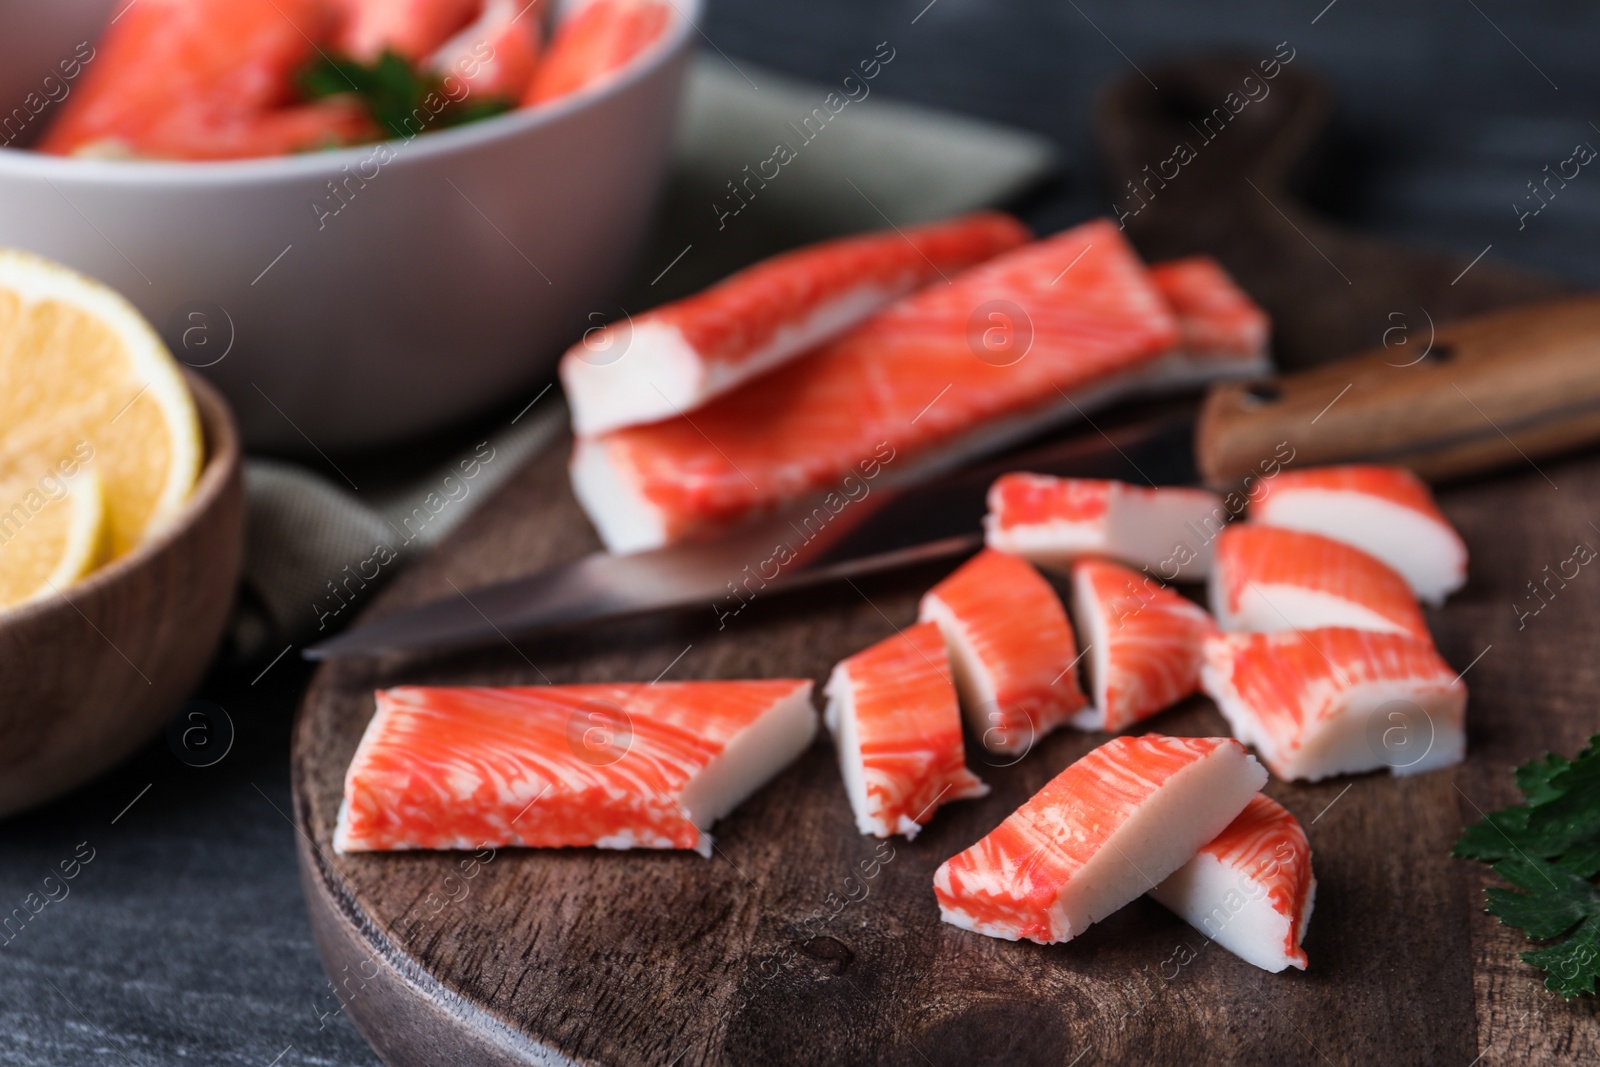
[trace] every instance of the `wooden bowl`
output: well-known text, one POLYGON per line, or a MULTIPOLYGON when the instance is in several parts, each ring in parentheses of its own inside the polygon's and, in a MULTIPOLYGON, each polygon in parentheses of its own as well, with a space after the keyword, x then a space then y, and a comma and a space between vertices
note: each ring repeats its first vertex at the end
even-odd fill
POLYGON ((202 422, 206 459, 191 498, 174 524, 151 540, 54 596, 0 615, 0 815, 10 814, 60 795, 127 756, 155 734, 200 681, 218 645, 233 602, 242 559, 245 512, 239 441, 232 415, 220 396, 196 375, 186 375, 202 422))

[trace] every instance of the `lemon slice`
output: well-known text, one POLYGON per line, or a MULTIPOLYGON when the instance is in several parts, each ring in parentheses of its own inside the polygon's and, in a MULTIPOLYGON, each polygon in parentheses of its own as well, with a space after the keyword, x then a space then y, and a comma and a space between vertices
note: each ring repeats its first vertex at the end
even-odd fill
POLYGON ((0 501, 14 501, 0 517, 0 609, 12 607, 62 590, 97 567, 108 552, 109 523, 101 479, 92 470, 80 469, 72 478, 48 476, 36 484, 10 483, 0 487, 0 501))
MULTIPOLYGON (((67 477, 68 466, 99 475, 111 557, 121 556, 172 521, 192 490, 201 462, 201 434, 193 402, 179 369, 161 339, 131 304, 107 287, 65 267, 24 252, 0 249, 0 485, 33 486, 48 477, 67 477)), ((0 523, 13 502, 0 496, 0 523)))

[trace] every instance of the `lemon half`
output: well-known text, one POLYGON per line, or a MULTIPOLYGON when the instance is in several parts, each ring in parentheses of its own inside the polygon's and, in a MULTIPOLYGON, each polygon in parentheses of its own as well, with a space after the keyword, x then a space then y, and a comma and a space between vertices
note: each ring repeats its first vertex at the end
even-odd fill
MULTIPOLYGON (((61 500, 29 516, 28 531, 51 509, 76 515, 86 505, 77 492, 98 484, 109 557, 121 556, 175 519, 193 488, 202 460, 202 437, 194 404, 179 367, 156 332, 127 300, 107 287, 68 268, 25 252, 0 249, 0 504, 0 535, 6 515, 48 479, 66 477, 74 486, 72 508, 60 508, 61 500)), ((0 547, 0 585, 12 586, 6 552, 0 547)), ((52 534, 64 553, 68 541, 52 534)))

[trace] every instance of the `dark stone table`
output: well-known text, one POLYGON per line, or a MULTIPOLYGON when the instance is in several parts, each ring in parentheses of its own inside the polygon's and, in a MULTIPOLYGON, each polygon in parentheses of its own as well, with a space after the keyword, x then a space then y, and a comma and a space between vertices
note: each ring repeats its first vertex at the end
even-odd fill
MULTIPOLYGON (((1031 223, 1045 231, 1110 209, 1092 155, 1087 113, 1096 87, 1165 56, 1209 48, 1265 57, 1283 40, 1335 87, 1339 106, 1329 169, 1309 193, 1312 203, 1350 224, 1472 257, 1492 243, 1492 255, 1584 281, 1600 282, 1600 175, 1581 174, 1520 228, 1515 208, 1544 169, 1568 158, 1577 141, 1600 144, 1600 69, 1590 53, 1600 27, 1600 9, 1555 0, 1370 3, 1362 0, 1206 3, 1027 0, 811 0, 714 0, 703 33, 725 53, 801 77, 831 81, 880 40, 892 41, 898 58, 876 91, 1035 130, 1060 143, 1063 176, 1022 206, 1031 223)), ((0 937, 0 1065, 163 1064, 340 1065, 378 1062, 337 1009, 309 936, 292 849, 286 757, 289 722, 310 670, 290 654, 265 672, 218 669, 200 695, 225 708, 237 731, 232 748, 216 766, 196 768, 177 761, 162 741, 66 800, 0 825, 0 916, 20 906, 62 859, 90 857, 64 896, 0 937)))

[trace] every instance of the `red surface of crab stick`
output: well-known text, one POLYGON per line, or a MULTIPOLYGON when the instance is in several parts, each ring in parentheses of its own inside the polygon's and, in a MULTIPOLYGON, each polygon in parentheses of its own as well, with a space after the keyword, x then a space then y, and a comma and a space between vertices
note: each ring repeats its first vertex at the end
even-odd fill
POLYGON ((1309 844, 1302 827, 1290 812, 1263 794, 1257 794, 1242 813, 1222 832, 1188 862, 1149 893, 1151 897, 1169 908, 1213 941, 1257 967, 1276 973, 1292 966, 1304 971, 1309 961, 1300 946, 1312 915, 1316 888, 1309 844))
POLYGON ((571 459, 574 489, 609 549, 622 552, 656 547, 832 487, 867 461, 888 468, 889 479, 938 468, 1079 413, 1129 389, 1130 376, 1176 342, 1176 322, 1136 256, 1112 223, 1098 220, 1023 246, 897 301, 833 341, 714 400, 688 416, 580 440, 571 459))
POLYGON ((1074 616, 1085 647, 1092 703, 1072 719, 1079 728, 1116 732, 1155 714, 1198 691, 1204 638, 1215 629, 1210 616, 1200 607, 1145 575, 1104 560, 1081 560, 1072 571, 1074 616))
POLYGON ((1348 544, 1315 534, 1246 522, 1227 526, 1219 536, 1210 585, 1211 608, 1221 630, 1266 632, 1336 626, 1401 633, 1426 641, 1431 639, 1415 595, 1403 577, 1376 558, 1348 544))
POLYGON ((1150 276, 1177 316, 1181 333, 1176 349, 1163 360, 1191 369, 1194 381, 1211 381, 1219 377, 1254 377, 1272 373, 1268 352, 1270 321, 1265 311, 1255 304, 1215 260, 1207 256, 1194 256, 1151 265, 1150 276))
POLYGON ((834 737, 844 781, 860 832, 884 838, 898 833, 912 839, 943 803, 988 794, 988 787, 966 769, 960 713, 944 643, 936 626, 921 623, 844 660, 835 667, 826 688, 826 721, 834 737))
POLYGON ((1233 821, 1267 780, 1267 773, 1237 740, 1226 738, 1180 738, 1151 734, 1113 738, 1065 769, 986 837, 938 867, 933 882, 943 921, 993 937, 1049 943, 1067 941, 1172 875, 1233 821))
POLYGON ((201 160, 266 156, 327 147, 369 139, 373 128, 360 104, 347 98, 300 105, 292 80, 316 54, 313 42, 333 29, 334 12, 318 0, 141 0, 125 6, 97 44, 93 60, 36 147, 45 153, 102 157, 201 160))
POLYGON ((1043 735, 1066 723, 1086 703, 1078 681, 1076 643, 1065 610, 1051 586, 1027 561, 985 549, 922 597, 919 620, 937 624, 951 653, 957 686, 971 728, 988 750, 1026 754, 1043 735))
POLYGON ((524 105, 540 104, 595 85, 646 51, 661 38, 672 16, 673 8, 661 0, 591 0, 565 16, 555 29, 549 48, 523 98, 524 105))
POLYGON ((1221 497, 1204 490, 1178 487, 1148 488, 1115 481, 1056 477, 1019 472, 1003 475, 989 489, 985 540, 990 547, 1026 558, 1044 567, 1065 567, 1083 556, 1108 558, 1146 568, 1152 576, 1166 581, 1204 578, 1209 573, 1215 537, 1229 517, 1221 497))
POLYGON ((694 849, 710 856, 709 827, 758 789, 809 745, 817 729, 808 680, 773 680, 489 688, 400 687, 377 692, 377 707, 348 770, 333 843, 338 850, 459 849, 508 846, 694 849))
POLYGON ((1002 212, 984 212, 927 225, 826 241, 766 259, 695 295, 591 333, 564 356, 559 369, 577 434, 594 435, 634 424, 655 422, 687 412, 844 331, 900 296, 1025 243, 1031 236, 1023 225, 1002 212))
POLYGON ((1459 677, 1428 642, 1403 635, 1342 627, 1260 634, 1223 634, 1207 638, 1201 682, 1240 740, 1255 747, 1273 774, 1283 779, 1316 781, 1333 775, 1389 768, 1394 775, 1409 775, 1459 762, 1465 751, 1464 714, 1467 691, 1459 677))
POLYGON ((1436 505, 1428 488, 1412 473, 1400 468, 1376 466, 1337 466, 1282 472, 1262 482, 1266 493, 1249 508, 1248 517, 1257 523, 1318 533, 1352 545, 1380 559, 1402 575, 1423 601, 1437 605, 1466 582, 1467 547, 1436 505))

